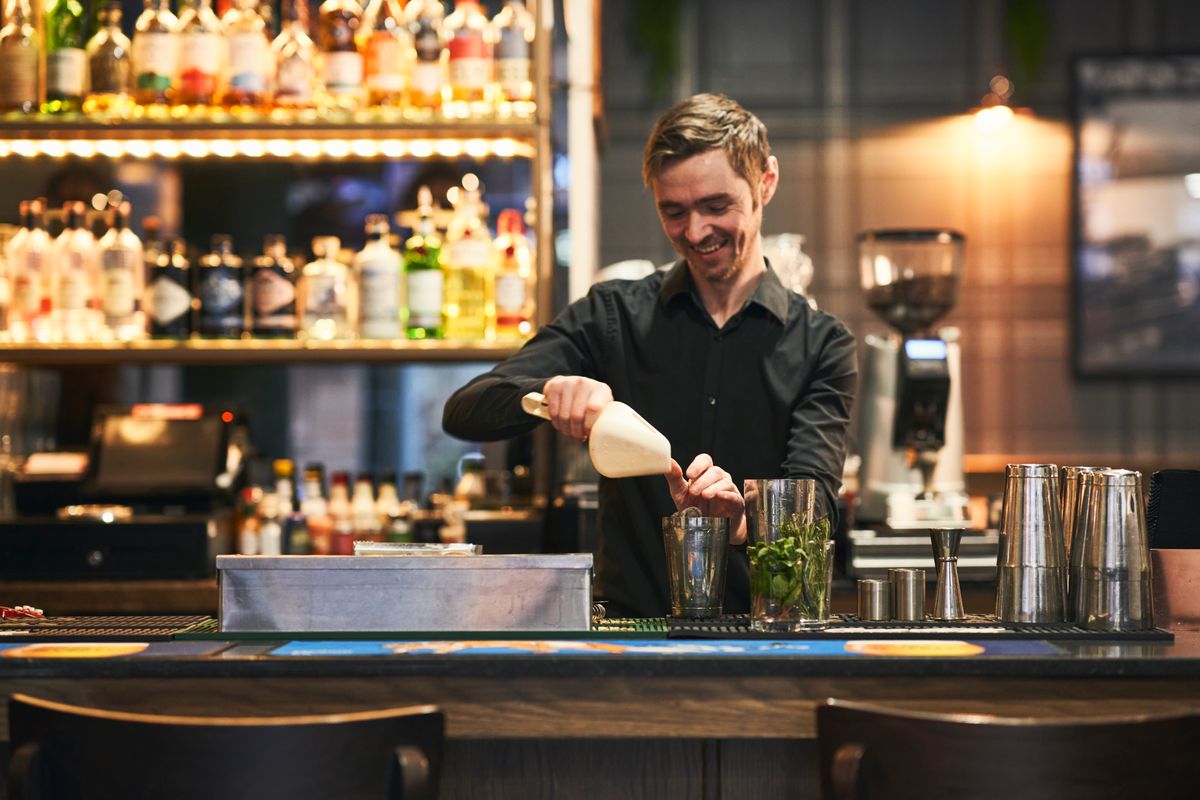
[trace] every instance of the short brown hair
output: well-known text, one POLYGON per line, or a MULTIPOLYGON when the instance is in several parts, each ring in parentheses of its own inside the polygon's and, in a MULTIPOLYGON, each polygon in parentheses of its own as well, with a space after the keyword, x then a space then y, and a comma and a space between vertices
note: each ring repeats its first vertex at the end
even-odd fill
POLYGON ((655 123, 644 152, 642 174, 645 185, 649 186, 668 161, 685 158, 718 148, 725 152, 734 170, 754 188, 766 170, 770 151, 765 125, 753 114, 726 95, 704 93, 695 95, 677 103, 661 115, 655 123))

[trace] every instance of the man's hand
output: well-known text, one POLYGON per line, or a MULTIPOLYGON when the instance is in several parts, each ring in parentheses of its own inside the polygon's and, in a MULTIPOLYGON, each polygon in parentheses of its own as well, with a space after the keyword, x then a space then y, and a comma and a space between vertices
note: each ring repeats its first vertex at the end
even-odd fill
POLYGON ((692 506, 698 507, 704 516, 726 517, 730 519, 730 544, 740 544, 746 540, 746 529, 744 517, 744 501, 728 472, 714 465, 712 458, 706 454, 699 454, 685 472, 673 458, 670 470, 666 475, 670 494, 677 510, 692 506))
POLYGON ((542 391, 553 427, 561 433, 577 440, 585 441, 600 412, 613 401, 612 390, 607 384, 580 376, 556 376, 546 382, 542 391))

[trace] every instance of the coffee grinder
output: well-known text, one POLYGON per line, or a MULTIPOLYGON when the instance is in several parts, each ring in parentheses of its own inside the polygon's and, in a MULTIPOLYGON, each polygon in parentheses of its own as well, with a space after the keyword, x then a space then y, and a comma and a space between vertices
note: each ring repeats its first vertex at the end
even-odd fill
POLYGON ((870 230, 857 237, 861 282, 869 307, 895 330, 886 337, 868 336, 858 402, 861 461, 857 523, 896 531, 966 526, 967 506, 963 466, 960 360, 956 328, 934 330, 933 325, 955 305, 958 293, 965 251, 965 236, 952 230, 870 230))

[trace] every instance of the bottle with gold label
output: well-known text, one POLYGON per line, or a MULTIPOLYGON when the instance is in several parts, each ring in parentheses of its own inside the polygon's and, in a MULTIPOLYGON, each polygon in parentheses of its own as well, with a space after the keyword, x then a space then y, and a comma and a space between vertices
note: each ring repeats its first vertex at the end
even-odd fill
POLYGON ((499 213, 497 221, 497 234, 494 245, 497 256, 494 281, 495 329, 497 339, 514 340, 527 338, 532 332, 535 297, 533 259, 520 212, 515 209, 505 209, 499 213))
POLYGON ((77 112, 81 110, 88 84, 87 63, 84 28, 85 22, 84 5, 78 0, 51 0, 46 5, 44 17, 46 60, 46 98, 42 105, 42 113, 56 113, 77 112))
POLYGON ((35 26, 28 0, 7 0, 4 18, 7 22, 0 30, 0 112, 13 111, 30 113, 38 110, 40 97, 39 73, 41 54, 41 37, 35 26))
POLYGON ((297 335, 297 298, 296 283, 298 276, 293 260, 288 256, 284 237, 280 235, 270 235, 265 238, 263 255, 254 258, 250 290, 252 329, 254 336, 268 338, 291 338, 297 335))
POLYGON ((206 107, 213 106, 217 102, 218 84, 226 54, 226 44, 220 22, 212 8, 212 0, 192 0, 188 7, 182 9, 179 18, 179 39, 180 49, 178 85, 176 95, 176 103, 183 106, 206 107))
POLYGON ((135 87, 135 101, 142 106, 164 106, 173 101, 179 57, 178 34, 178 20, 169 7, 169 0, 145 0, 144 10, 136 21, 132 45, 135 87))
POLYGON ((442 258, 445 291, 443 309, 446 338, 472 340, 491 339, 494 335, 493 271, 494 255, 490 234, 484 220, 485 214, 478 177, 468 173, 452 201, 456 212, 448 227, 442 258))
POLYGON ((119 2, 109 2, 100 12, 98 29, 86 46, 89 68, 90 90, 83 107, 85 113, 95 115, 125 116, 131 101, 132 71, 131 42, 121 30, 122 11, 119 2))
POLYGON ((445 20, 444 33, 449 53, 448 72, 450 99, 447 111, 451 116, 466 116, 486 113, 493 76, 493 58, 490 26, 478 0, 456 0, 455 9, 445 20))
POLYGON ((275 91, 275 105, 280 108, 298 110, 314 107, 317 80, 316 65, 316 46, 309 34, 307 0, 285 0, 281 12, 282 28, 272 45, 276 68, 275 91))
POLYGON ((414 56, 412 35, 405 24, 399 0, 372 0, 367 4, 359 34, 359 48, 365 58, 365 77, 368 95, 368 103, 373 106, 400 106, 404 100, 414 56))
POLYGON ((356 38, 362 22, 362 11, 356 0, 324 0, 319 9, 318 47, 324 106, 330 110, 353 111, 361 107, 365 99, 363 58, 356 45, 356 38))
POLYGON ((260 108, 270 104, 270 86, 274 64, 265 22, 258 10, 258 0, 234 0, 234 6, 222 17, 222 24, 228 49, 221 104, 226 107, 260 108))
POLYGON ((441 0, 410 0, 404 10, 405 20, 414 41, 414 58, 408 96, 408 107, 418 114, 428 114, 442 107, 447 80, 446 75, 448 53, 443 36, 444 9, 441 0))

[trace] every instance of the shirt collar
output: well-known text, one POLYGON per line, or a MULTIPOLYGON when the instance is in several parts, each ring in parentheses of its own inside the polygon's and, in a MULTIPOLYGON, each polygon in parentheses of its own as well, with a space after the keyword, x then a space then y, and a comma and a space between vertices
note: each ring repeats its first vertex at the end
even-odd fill
MULTIPOLYGON (((783 285, 770 265, 769 260, 763 259, 766 263, 766 271, 748 302, 756 303, 766 309, 782 323, 787 321, 790 293, 783 285)), ((679 294, 691 294, 697 303, 702 306, 699 297, 694 288, 694 282, 685 260, 679 259, 667 272, 663 280, 659 294, 662 305, 666 306, 679 294)))

